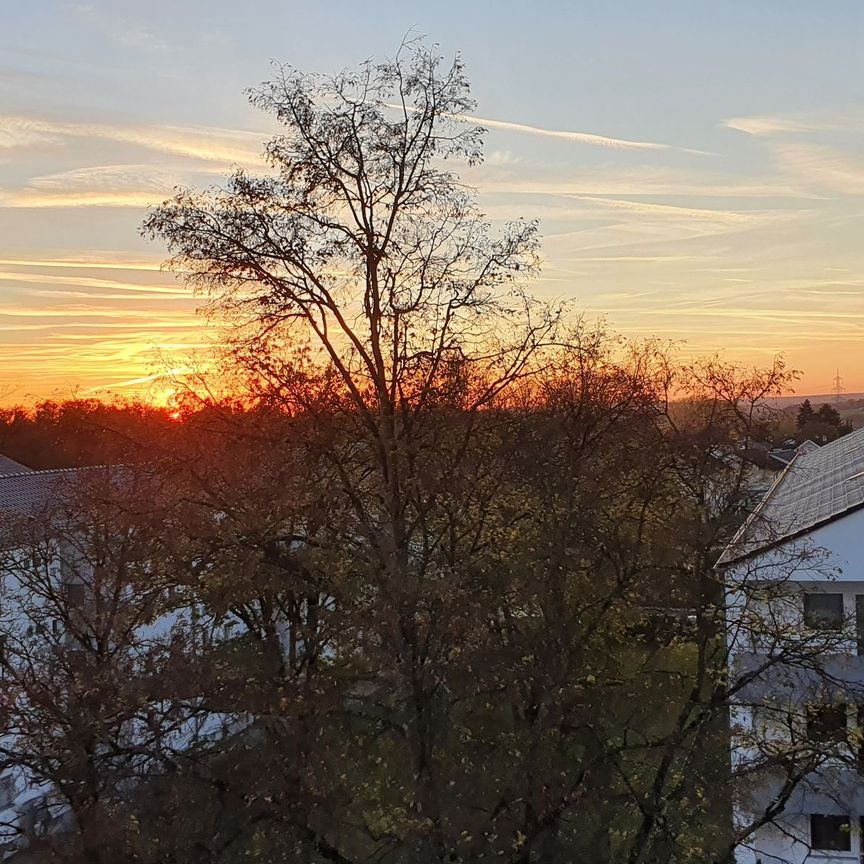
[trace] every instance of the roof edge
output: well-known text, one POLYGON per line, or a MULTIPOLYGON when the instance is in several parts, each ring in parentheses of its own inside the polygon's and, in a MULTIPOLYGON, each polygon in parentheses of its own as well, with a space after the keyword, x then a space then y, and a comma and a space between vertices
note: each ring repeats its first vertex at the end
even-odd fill
POLYGON ((715 568, 724 568, 748 560, 782 545, 788 542, 796 540, 802 536, 855 513, 864 508, 864 500, 824 519, 802 528, 795 532, 776 539, 749 551, 727 560, 722 560, 735 541, 731 541, 715 564, 715 568))
POLYGON ((721 566, 745 556, 738 556, 728 561, 724 561, 730 549, 732 549, 764 508, 776 489, 783 481, 801 454, 796 452, 795 456, 785 466, 779 473, 758 504, 751 512, 724 549, 715 563, 715 567, 721 566))

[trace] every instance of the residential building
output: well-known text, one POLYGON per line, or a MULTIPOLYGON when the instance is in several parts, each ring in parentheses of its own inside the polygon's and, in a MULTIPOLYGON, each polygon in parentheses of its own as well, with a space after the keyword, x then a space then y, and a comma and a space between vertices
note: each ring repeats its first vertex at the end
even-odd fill
MULTIPOLYGON (((101 467, 71 469, 33 470, 0 456, 0 471, 11 468, 10 473, 0 474, 0 555, 3 564, 0 580, 0 615, 2 619, 2 639, 10 638, 15 644, 0 641, 0 672, 22 659, 38 666, 41 650, 65 652, 68 657, 83 656, 81 640, 66 630, 72 621, 81 620, 80 632, 88 633, 86 619, 93 605, 89 595, 100 590, 99 568, 87 532, 87 495, 106 494, 131 480, 131 472, 101 467)), ((29 838, 59 833, 73 825, 69 807, 50 784, 23 765, 14 764, 14 754, 22 749, 21 728, 14 733, 0 730, 0 753, 4 764, 0 771, 0 860, 17 857, 28 848, 29 838)), ((129 641, 137 649, 161 640, 170 640, 175 633, 208 630, 208 643, 224 638, 224 621, 214 621, 189 608, 166 605, 164 613, 142 617, 129 641)), ((232 716, 192 711, 165 730, 167 746, 177 749, 239 728, 244 722, 232 716)), ((114 583, 106 585, 110 593, 135 592, 133 585, 119 585, 123 570, 117 570, 114 583)), ((122 729, 122 735, 135 738, 134 720, 122 729)), ((63 681, 56 682, 58 704, 64 698, 63 681)), ((138 569, 146 574, 148 562, 139 558, 138 569)))
POLYGON ((820 447, 799 448, 718 562, 727 584, 727 639, 731 682, 742 681, 731 716, 732 772, 735 783, 735 824, 742 832, 768 814, 766 822, 742 840, 735 855, 739 864, 798 864, 807 860, 828 864, 864 859, 864 468, 864 429, 820 447))

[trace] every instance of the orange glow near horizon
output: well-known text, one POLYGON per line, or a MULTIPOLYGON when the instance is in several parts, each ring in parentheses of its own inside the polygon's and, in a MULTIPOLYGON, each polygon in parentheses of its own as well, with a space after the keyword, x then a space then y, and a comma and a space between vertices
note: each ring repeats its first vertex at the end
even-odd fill
MULTIPOLYGON (((108 403, 116 401, 138 401, 167 411, 172 420, 181 420, 184 415, 184 396, 188 393, 182 377, 193 372, 189 366, 175 366, 155 372, 153 358, 155 350, 146 333, 135 340, 123 341, 125 362, 117 363, 113 360, 104 364, 92 363, 83 370, 79 383, 90 386, 74 386, 74 379, 65 375, 75 366, 71 363, 44 364, 28 386, 25 378, 19 386, 8 387, 0 393, 0 407, 18 406, 29 408, 43 400, 64 401, 71 399, 95 399, 108 403), (99 383, 91 384, 94 377, 99 383)), ((820 357, 814 365, 817 374, 803 374, 793 388, 784 393, 782 397, 824 396, 826 400, 833 399, 835 369, 827 367, 826 358, 820 357)), ((724 359, 746 368, 771 363, 772 356, 739 349, 731 350, 709 345, 700 352, 683 345, 677 355, 683 363, 699 354, 708 355, 719 351, 724 359)), ((843 378, 842 394, 846 399, 864 392, 864 382, 843 378)), ((199 341, 195 345, 195 351, 207 343, 199 341)), ((0 343, 0 358, 5 353, 0 343)), ((637 332, 629 338, 641 338, 637 332)), ((201 373, 200 365, 195 374, 201 373)), ((176 349, 178 342, 170 346, 176 349)))
MULTIPOLYGON (((200 300, 171 275, 160 272, 158 259, 132 255, 112 257, 104 253, 52 259, 4 256, 0 252, 0 361, 4 372, 0 383, 0 404, 29 406, 43 399, 94 398, 134 398, 159 407, 171 407, 179 394, 171 379, 186 373, 192 354, 198 367, 217 344, 204 319, 195 313, 200 300)), ((804 318, 771 322, 767 313, 727 309, 717 318, 735 328, 774 327, 774 334, 762 334, 764 345, 754 344, 754 334, 733 338, 731 329, 709 332, 715 322, 695 310, 663 320, 646 301, 640 308, 628 297, 615 314, 593 301, 584 313, 587 320, 606 314, 610 330, 636 340, 653 335, 679 341, 682 358, 719 352, 728 360, 747 366, 769 366, 777 353, 783 353, 789 366, 803 372, 793 391, 801 395, 831 395, 838 366, 846 394, 864 392, 864 360, 857 348, 857 326, 842 324, 847 334, 820 334, 820 338, 808 345, 812 324, 804 318), (828 336, 834 351, 823 347, 828 336)), ((541 278, 534 287, 540 296, 551 296, 560 285, 553 258, 547 266, 553 278, 541 278)))
MULTIPOLYGON (((532 33, 533 19, 510 32, 535 60, 510 69, 471 61, 488 55, 487 39, 460 27, 461 44, 442 45, 442 51, 463 50, 479 101, 475 115, 487 128, 484 163, 469 168, 453 164, 496 230, 515 218, 541 221, 543 275, 529 287, 543 298, 568 299, 585 320, 605 319, 610 330, 630 339, 655 337, 682 345, 682 355, 722 353, 728 361, 766 368, 779 353, 802 375, 794 390, 801 395, 831 394, 838 368, 846 393, 864 393, 864 290, 862 117, 852 50, 833 50, 834 64, 812 66, 811 40, 830 29, 830 44, 847 44, 855 30, 820 12, 800 40, 778 30, 776 51, 752 51, 738 69, 699 16, 681 10, 674 17, 686 23, 691 56, 665 50, 661 15, 641 34, 640 51, 656 44, 654 61, 628 70, 628 87, 620 87, 621 69, 643 55, 621 51, 612 34, 572 51, 573 30, 548 28, 532 33), (592 87, 550 92, 548 80, 577 81, 592 67, 592 87), (705 75, 691 76, 696 57, 706 63, 705 75), (692 81, 712 81, 709 99, 692 81)), ((158 405, 167 398, 152 383, 169 370, 208 356, 216 335, 195 312, 200 302, 181 280, 160 269, 167 251, 139 236, 146 209, 167 199, 177 187, 210 187, 238 166, 252 174, 273 171, 260 159, 264 141, 281 130, 275 119, 248 108, 241 91, 265 74, 267 56, 285 58, 282 27, 263 27, 230 64, 199 31, 200 18, 178 16, 170 33, 156 11, 141 7, 135 14, 153 18, 150 27, 138 27, 90 4, 68 4, 50 20, 32 13, 21 5, 22 44, 57 43, 41 58, 10 50, 0 126, 0 402, 29 404, 45 398, 134 396, 158 405), (86 69, 69 41, 70 33, 89 45, 86 69)), ((345 41, 328 25, 324 54, 317 39, 298 38, 289 46, 298 69, 333 71, 366 56, 389 54, 406 29, 377 28, 358 49, 356 19, 339 15, 345 41)), ((225 21, 223 11, 207 9, 214 28, 221 16, 226 44, 253 21, 225 21)), ((759 13, 756 22, 748 38, 767 39, 759 13)), ((499 15, 501 26, 520 13, 514 3, 499 15)), ((285 13, 273 3, 265 21, 285 13)), ((748 30, 735 23, 733 38, 748 30)))

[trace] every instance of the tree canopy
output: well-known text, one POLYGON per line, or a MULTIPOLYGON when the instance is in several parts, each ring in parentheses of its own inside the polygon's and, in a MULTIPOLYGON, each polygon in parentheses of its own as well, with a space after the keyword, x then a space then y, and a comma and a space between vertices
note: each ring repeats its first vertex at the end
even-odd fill
MULTIPOLYGON (((421 43, 410 43, 392 60, 325 78, 282 67, 249 98, 283 125, 265 149, 267 168, 259 177, 238 170, 219 188, 181 191, 147 217, 144 232, 167 243, 173 260, 232 329, 222 371, 235 385, 234 398, 216 399, 189 387, 190 410, 155 457, 124 469, 39 520, 9 523, 23 547, 5 563, 17 581, 5 609, 24 608, 33 630, 7 620, 5 732, 18 735, 28 771, 68 821, 66 840, 37 837, 53 860, 426 864, 434 862, 719 862, 760 823, 773 821, 804 776, 838 748, 831 743, 752 741, 750 762, 729 765, 735 706, 772 670, 813 668, 849 634, 834 631, 803 641, 767 614, 740 618, 740 638, 769 641, 774 650, 764 666, 733 668, 726 638, 726 582, 714 562, 741 523, 749 495, 743 452, 764 420, 764 400, 783 392, 791 378, 783 363, 748 373, 713 357, 681 365, 656 341, 626 343, 531 296, 526 283, 538 267, 537 225, 520 220, 495 232, 453 166, 481 160, 483 130, 464 115, 474 107, 460 58, 449 65, 421 43), (745 824, 732 824, 732 798, 763 774, 781 778, 780 791, 745 824), (65 581, 88 590, 57 593, 39 563, 69 549, 65 581), (69 663, 70 651, 93 672, 84 679, 69 663)), ((746 567, 738 577, 737 596, 784 597, 795 569, 819 556, 802 548, 767 587, 746 567)))

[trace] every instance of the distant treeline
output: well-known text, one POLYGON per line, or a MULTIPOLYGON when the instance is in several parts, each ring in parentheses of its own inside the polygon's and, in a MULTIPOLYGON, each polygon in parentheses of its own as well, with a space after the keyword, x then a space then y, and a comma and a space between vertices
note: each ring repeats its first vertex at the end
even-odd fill
POLYGON ((168 445, 178 426, 166 410, 141 403, 107 403, 94 399, 75 399, 63 402, 43 401, 31 409, 17 407, 0 410, 0 453, 35 469, 60 468, 138 460, 145 451, 168 445))

